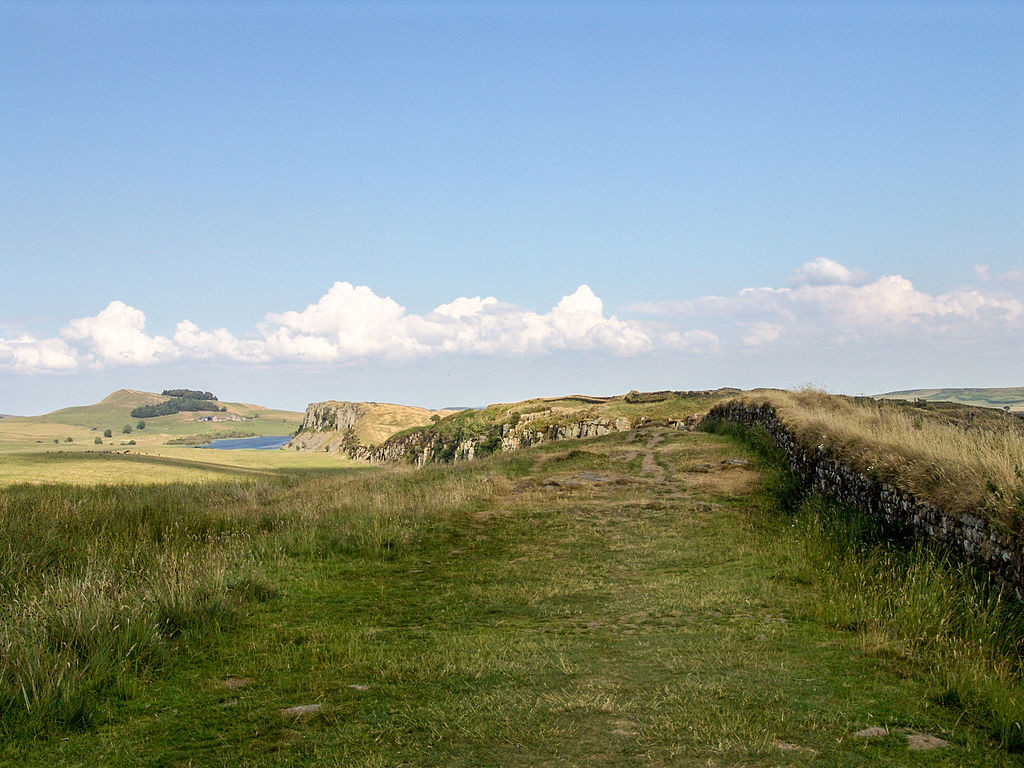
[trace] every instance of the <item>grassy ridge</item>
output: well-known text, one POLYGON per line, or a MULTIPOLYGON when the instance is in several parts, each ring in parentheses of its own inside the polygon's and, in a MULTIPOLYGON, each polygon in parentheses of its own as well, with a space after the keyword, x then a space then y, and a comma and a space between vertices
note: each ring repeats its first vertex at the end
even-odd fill
POLYGON ((397 438, 416 433, 426 433, 447 440, 499 435, 503 424, 517 424, 525 417, 530 419, 531 429, 542 432, 549 428, 564 426, 587 420, 626 418, 632 423, 663 424, 683 420, 705 411, 727 395, 710 392, 697 397, 667 391, 652 400, 632 401, 629 395, 603 398, 595 398, 584 396, 569 396, 561 398, 535 398, 518 402, 493 404, 481 409, 468 409, 456 412, 432 424, 406 429, 391 436, 397 438))

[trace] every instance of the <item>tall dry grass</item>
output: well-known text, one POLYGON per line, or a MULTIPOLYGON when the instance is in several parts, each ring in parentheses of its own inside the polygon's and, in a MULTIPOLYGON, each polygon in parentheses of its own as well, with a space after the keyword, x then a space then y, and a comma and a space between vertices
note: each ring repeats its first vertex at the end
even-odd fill
POLYGON ((753 403, 769 402, 801 443, 807 446, 822 445, 853 468, 875 476, 951 512, 981 514, 1020 534, 1024 528, 1024 428, 1019 418, 995 412, 977 414, 983 418, 950 419, 943 414, 892 401, 871 401, 830 395, 810 389, 795 392, 759 391, 744 395, 743 400, 753 403))

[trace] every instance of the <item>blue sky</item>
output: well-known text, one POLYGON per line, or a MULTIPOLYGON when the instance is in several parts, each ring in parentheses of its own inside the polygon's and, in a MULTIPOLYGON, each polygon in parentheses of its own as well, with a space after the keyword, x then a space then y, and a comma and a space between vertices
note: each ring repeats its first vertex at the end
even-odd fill
POLYGON ((32 413, 100 398, 112 389, 186 386, 212 390, 222 397, 301 409, 311 399, 376 399, 441 407, 575 391, 816 384, 851 393, 929 386, 1024 385, 1024 5, 1015 3, 269 3, 102 3, 0 2, 0 412, 32 413))

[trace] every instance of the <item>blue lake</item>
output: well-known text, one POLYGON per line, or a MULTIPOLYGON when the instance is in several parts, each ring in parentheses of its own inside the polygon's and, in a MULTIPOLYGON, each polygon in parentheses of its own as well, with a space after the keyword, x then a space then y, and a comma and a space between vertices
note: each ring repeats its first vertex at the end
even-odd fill
POLYGON ((219 439, 211 441, 208 445, 198 447, 226 450, 243 449, 272 450, 281 448, 291 440, 291 435, 284 436, 264 436, 248 438, 219 439))

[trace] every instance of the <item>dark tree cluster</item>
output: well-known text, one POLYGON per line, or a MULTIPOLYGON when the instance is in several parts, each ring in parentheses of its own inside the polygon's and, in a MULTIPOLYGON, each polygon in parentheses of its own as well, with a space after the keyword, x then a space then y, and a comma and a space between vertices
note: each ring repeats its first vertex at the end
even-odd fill
POLYGON ((196 400, 218 401, 218 398, 210 392, 206 392, 202 391, 185 389, 173 389, 171 390, 163 390, 162 395, 175 398, 180 398, 196 400))
MULTIPOLYGON (((138 419, 153 418, 183 412, 222 412, 226 411, 226 407, 218 405, 217 398, 212 393, 185 389, 176 389, 174 390, 164 390, 162 394, 171 398, 165 402, 152 405, 139 406, 131 411, 131 416, 138 419)), ((140 424, 139 428, 143 429, 144 425, 140 424)))

